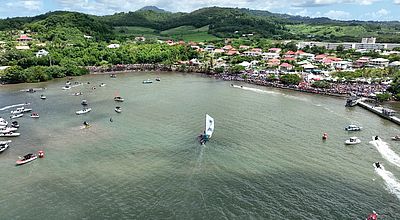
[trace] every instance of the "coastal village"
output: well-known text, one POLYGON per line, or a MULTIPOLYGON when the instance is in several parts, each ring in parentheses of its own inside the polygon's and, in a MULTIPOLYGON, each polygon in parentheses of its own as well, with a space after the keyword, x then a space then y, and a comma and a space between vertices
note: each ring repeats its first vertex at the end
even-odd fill
MULTIPOLYGON (((261 85, 292 89, 300 91, 332 95, 346 96, 353 93, 358 96, 374 98, 378 95, 385 93, 392 82, 392 72, 400 69, 400 44, 386 43, 378 43, 374 37, 362 38, 360 42, 348 43, 311 42, 299 41, 287 41, 275 42, 273 47, 258 47, 238 43, 236 39, 227 39, 216 43, 205 42, 158 40, 151 44, 166 44, 170 46, 183 46, 197 52, 197 56, 189 60, 182 60, 166 67, 164 64, 149 63, 145 64, 116 64, 112 65, 107 63, 101 66, 87 66, 86 68, 92 72, 132 71, 137 70, 160 70, 205 73, 224 80, 243 81, 261 85), (281 79, 286 77, 293 80, 286 81, 281 79)), ((13 42, 0 41, 0 46, 3 54, 8 50, 30 51, 37 59, 51 55, 47 48, 53 42, 43 42, 36 40, 27 33, 19 35, 13 42)), ((150 42, 143 35, 125 43, 113 42, 103 46, 108 50, 118 50, 129 44, 145 44, 150 42)), ((88 41, 93 41, 93 37, 85 34, 83 38, 88 41)), ((243 39, 249 39, 253 37, 251 34, 243 35, 243 39)), ((1 66, 0 71, 4 70, 11 66, 1 66)), ((65 47, 74 47, 74 44, 66 44, 65 47)))

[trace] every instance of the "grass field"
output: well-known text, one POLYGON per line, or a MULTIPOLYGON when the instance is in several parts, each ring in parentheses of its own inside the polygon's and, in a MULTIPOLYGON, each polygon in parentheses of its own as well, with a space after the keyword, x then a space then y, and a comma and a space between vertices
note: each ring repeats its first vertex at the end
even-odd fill
POLYGON ((203 41, 207 41, 218 40, 219 38, 215 36, 208 33, 208 25, 200 28, 196 28, 192 26, 182 26, 159 32, 157 30, 149 28, 133 26, 127 27, 115 27, 115 33, 125 36, 143 36, 147 38, 170 39, 176 40, 193 41, 199 42, 203 41))

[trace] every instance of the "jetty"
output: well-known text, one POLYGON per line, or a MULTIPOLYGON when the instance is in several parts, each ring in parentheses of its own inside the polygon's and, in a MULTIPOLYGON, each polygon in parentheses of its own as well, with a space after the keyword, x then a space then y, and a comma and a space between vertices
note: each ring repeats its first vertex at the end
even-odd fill
POLYGON ((396 117, 395 115, 396 111, 392 110, 393 109, 386 108, 379 106, 374 106, 369 104, 365 102, 367 100, 364 98, 358 100, 357 105, 367 110, 376 114, 381 117, 400 125, 400 118, 396 117))

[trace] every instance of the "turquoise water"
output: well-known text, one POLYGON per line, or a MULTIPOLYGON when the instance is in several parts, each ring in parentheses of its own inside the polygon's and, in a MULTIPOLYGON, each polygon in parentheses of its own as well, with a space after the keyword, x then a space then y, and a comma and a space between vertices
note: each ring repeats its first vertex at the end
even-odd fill
MULTIPOLYGON (((14 104, 31 102, 31 107, 40 114, 41 118, 36 120, 25 116, 19 120, 21 136, 13 139, 11 147, 0 156, 0 203, 1 219, 364 219, 373 210, 385 215, 385 219, 400 219, 400 189, 396 188, 400 178, 400 168, 383 157, 374 145, 370 144, 371 136, 379 134, 394 152, 388 152, 390 158, 400 153, 400 143, 390 141, 390 137, 399 133, 399 127, 360 108, 346 109, 342 99, 305 94, 247 85, 243 89, 230 87, 231 83, 192 75, 174 74, 161 74, 161 82, 143 85, 141 81, 157 77, 157 73, 127 73, 112 79, 107 75, 97 75, 78 77, 74 79, 83 82, 92 82, 64 92, 61 88, 66 80, 31 85, 25 84, 0 87, 0 108, 14 104), (204 148, 198 144, 196 137, 204 128, 204 113, 213 115, 216 125, 213 137, 204 148), (46 157, 20 167, 14 165, 18 156, 44 149, 46 157), (385 179, 376 172, 371 164, 380 160, 392 175, 385 179), (82 108, 80 104, 82 99, 87 99, 93 112, 78 117, 74 112, 82 108), (347 133, 343 129, 349 123, 357 123, 365 128, 360 133, 347 133), (353 135, 360 137, 363 143, 355 146, 344 146, 344 140, 353 135), (32 94, 18 91, 32 87, 47 87, 45 91, 32 94), (125 102, 116 104, 112 99, 116 94, 125 98, 125 102), (79 129, 85 119, 93 125, 88 129, 79 129), (322 132, 327 132, 330 138, 325 142, 321 141, 322 132), (118 104, 124 111, 120 115, 113 111, 118 104), (94 89, 90 87, 103 83, 108 85, 94 89), (84 96, 73 96, 72 93, 82 91, 84 96), (40 100, 40 94, 45 94, 48 100, 40 100)), ((8 111, 0 111, 0 116, 7 118, 8 111)))

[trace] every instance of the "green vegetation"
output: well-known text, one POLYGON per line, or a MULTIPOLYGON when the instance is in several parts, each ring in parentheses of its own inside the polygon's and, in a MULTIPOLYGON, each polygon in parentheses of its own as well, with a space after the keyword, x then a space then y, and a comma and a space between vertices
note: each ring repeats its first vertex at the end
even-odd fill
POLYGON ((302 80, 300 76, 296 74, 288 74, 284 75, 281 75, 280 78, 281 83, 288 85, 298 85, 301 81, 302 80))
POLYGON ((379 102, 382 102, 390 100, 391 96, 389 93, 385 93, 381 94, 376 94, 376 97, 379 102))
POLYGON ((330 88, 331 86, 329 82, 323 81, 316 81, 312 83, 312 86, 316 88, 330 88))

